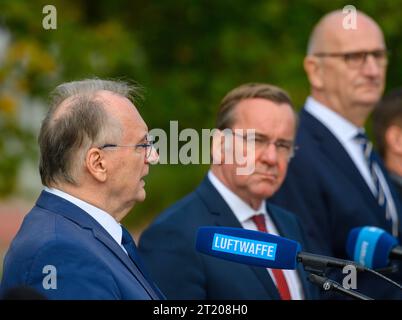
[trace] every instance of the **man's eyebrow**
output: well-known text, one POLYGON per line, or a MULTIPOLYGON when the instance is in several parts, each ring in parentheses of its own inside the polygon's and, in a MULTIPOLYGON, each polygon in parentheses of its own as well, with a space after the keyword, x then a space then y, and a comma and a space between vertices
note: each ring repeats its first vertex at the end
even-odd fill
POLYGON ((255 132, 255 137, 265 138, 267 139, 269 138, 265 135, 261 133, 257 132, 255 132))
MULTIPOLYGON (((256 132, 255 134, 255 138, 263 138, 269 140, 271 139, 267 136, 261 133, 256 132)), ((284 139, 280 138, 275 141, 290 143, 292 143, 295 141, 292 139, 284 139)))

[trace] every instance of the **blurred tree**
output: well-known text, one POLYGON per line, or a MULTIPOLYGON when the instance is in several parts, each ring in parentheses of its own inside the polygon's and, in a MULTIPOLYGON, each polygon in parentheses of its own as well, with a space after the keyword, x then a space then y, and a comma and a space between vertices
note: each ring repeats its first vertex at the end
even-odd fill
MULTIPOLYGON (((314 24, 327 12, 350 4, 374 17, 383 28, 391 53, 387 89, 400 85, 400 72, 402 61, 399 56, 402 45, 402 29, 399 25, 400 0, 360 1, 282 0, 231 1, 227 0, 213 1, 206 0, 186 1, 147 0, 51 1, 57 8, 57 30, 42 29, 42 8, 48 1, 30 1, 2 0, 0 6, 0 25, 9 35, 7 52, 0 61, 0 195, 8 195, 14 191, 21 159, 29 157, 35 161, 37 154, 36 131, 19 122, 24 103, 30 106, 32 101, 40 100, 45 107, 46 96, 52 88, 64 81, 90 77, 132 79, 144 85, 146 101, 140 104, 140 111, 151 128, 169 129, 169 120, 179 120, 179 130, 186 128, 212 128, 219 103, 226 92, 244 82, 267 82, 281 86, 290 92, 296 105, 301 107, 309 91, 302 64, 309 34, 314 24)), ((137 226, 145 224, 167 206, 194 188, 208 169, 207 165, 160 165, 153 167, 147 181, 148 199, 134 209, 135 213, 127 217, 127 222, 137 226)))

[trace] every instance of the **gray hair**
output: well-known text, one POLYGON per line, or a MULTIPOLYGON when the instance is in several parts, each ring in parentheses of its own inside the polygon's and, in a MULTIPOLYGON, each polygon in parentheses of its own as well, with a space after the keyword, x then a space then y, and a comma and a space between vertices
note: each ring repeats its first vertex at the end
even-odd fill
POLYGON ((109 139, 120 139, 122 132, 121 123, 104 110, 105 101, 98 96, 99 91, 107 90, 132 101, 139 96, 139 87, 120 81, 112 81, 97 79, 85 79, 85 80, 69 82, 59 85, 51 94, 50 108, 42 124, 38 140, 40 151, 39 171, 43 185, 50 187, 54 183, 63 182, 78 185, 77 177, 83 167, 87 150, 94 145, 98 146, 107 143, 109 139), (63 104, 63 110, 59 109, 63 104))

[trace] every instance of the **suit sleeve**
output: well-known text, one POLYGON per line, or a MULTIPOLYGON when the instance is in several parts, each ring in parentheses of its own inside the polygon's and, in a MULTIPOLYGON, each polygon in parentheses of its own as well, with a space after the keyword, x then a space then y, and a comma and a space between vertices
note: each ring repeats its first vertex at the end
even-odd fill
POLYGON ((107 268, 94 253, 90 252, 78 244, 70 242, 53 241, 45 246, 37 253, 32 261, 31 269, 27 270, 25 283, 37 290, 48 298, 53 299, 119 299, 120 295, 119 290, 113 278, 107 268))

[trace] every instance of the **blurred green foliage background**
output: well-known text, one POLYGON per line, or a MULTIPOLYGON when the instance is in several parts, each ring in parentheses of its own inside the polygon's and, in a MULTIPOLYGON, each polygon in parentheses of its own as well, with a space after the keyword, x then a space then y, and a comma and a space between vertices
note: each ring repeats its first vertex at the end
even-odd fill
MULTIPOLYGON (((387 82, 387 90, 400 85, 402 37, 401 16, 402 1, 390 0, 374 1, 270 0, 213 0, 160 0, 36 1, 2 0, 0 4, 0 117, 0 198, 19 197, 33 201, 40 192, 39 175, 35 172, 32 176, 26 173, 27 168, 36 168, 38 157, 36 138, 41 120, 46 110, 47 94, 61 82, 91 77, 133 80, 145 87, 145 100, 137 106, 150 128, 169 130, 169 120, 179 121, 179 130, 186 128, 213 128, 215 115, 221 98, 232 88, 244 82, 267 82, 281 86, 289 92, 297 106, 303 105, 309 89, 302 65, 309 34, 313 26, 323 14, 350 4, 374 17, 383 29, 391 52, 387 82), (57 30, 46 30, 41 26, 44 15, 41 10, 47 3, 57 7, 57 30), (36 181, 31 189, 21 188, 20 183, 30 179, 36 181)), ((141 228, 166 207, 193 189, 201 180, 209 167, 207 165, 154 165, 146 181, 147 198, 145 202, 136 206, 124 222, 135 228, 141 228)))

